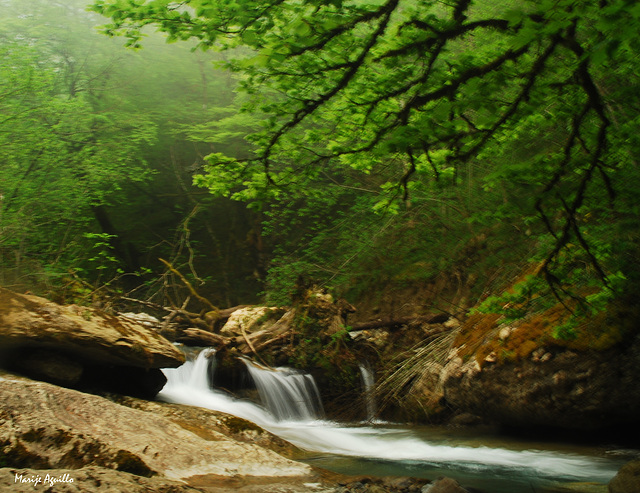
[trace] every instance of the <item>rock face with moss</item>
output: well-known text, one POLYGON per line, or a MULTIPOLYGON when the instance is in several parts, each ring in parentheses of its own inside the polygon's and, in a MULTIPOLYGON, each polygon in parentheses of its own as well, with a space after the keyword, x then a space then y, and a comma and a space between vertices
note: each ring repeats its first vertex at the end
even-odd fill
POLYGON ((33 377, 67 386, 83 385, 98 386, 102 383, 115 384, 115 389, 127 393, 136 393, 136 386, 143 394, 152 395, 160 389, 165 381, 159 368, 180 366, 184 361, 184 356, 167 340, 152 330, 138 323, 97 311, 91 308, 73 305, 63 306, 38 297, 18 294, 0 287, 0 365, 16 369, 33 377))
POLYGON ((547 426, 573 429, 594 430, 635 424, 640 406, 640 389, 637 384, 640 377, 640 339, 627 326, 631 321, 630 314, 612 311, 609 315, 583 322, 570 338, 559 338, 555 331, 567 314, 557 307, 544 313, 530 315, 517 322, 508 323, 498 314, 479 314, 471 315, 459 332, 442 375, 446 401, 459 410, 473 413, 489 420, 516 426, 547 426))

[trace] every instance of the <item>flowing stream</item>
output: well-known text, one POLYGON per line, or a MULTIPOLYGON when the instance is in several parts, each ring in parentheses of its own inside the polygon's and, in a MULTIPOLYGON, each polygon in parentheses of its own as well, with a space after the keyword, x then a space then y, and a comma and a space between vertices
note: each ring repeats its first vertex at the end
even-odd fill
MULTIPOLYGON (((607 484, 626 459, 596 448, 510 441, 490 436, 473 437, 438 428, 411 428, 389 424, 344 426, 324 419, 319 394, 311 376, 288 369, 268 370, 248 361, 245 362, 255 382, 264 406, 235 398, 226 393, 209 387, 210 375, 215 368, 215 352, 206 348, 178 369, 166 369, 167 383, 159 395, 161 400, 207 408, 231 414, 251 421, 306 451, 304 459, 308 463, 347 474, 390 475, 412 476, 432 479, 445 475, 455 478, 462 484, 490 493, 509 493, 553 491, 555 485, 570 483, 593 483, 584 488, 607 484)), ((597 491, 576 489, 572 491, 597 491)))

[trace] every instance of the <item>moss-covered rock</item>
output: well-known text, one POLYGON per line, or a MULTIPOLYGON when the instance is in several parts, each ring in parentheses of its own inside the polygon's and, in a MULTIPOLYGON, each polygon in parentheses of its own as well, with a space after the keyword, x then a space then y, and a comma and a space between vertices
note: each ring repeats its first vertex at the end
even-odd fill
POLYGON ((617 304, 595 316, 576 321, 570 334, 559 333, 557 328, 562 327, 572 319, 573 313, 563 305, 558 304, 543 311, 528 314, 516 321, 509 321, 504 315, 496 313, 473 313, 462 327, 453 345, 458 348, 458 355, 466 360, 473 356, 481 367, 486 363, 516 362, 526 360, 536 351, 547 348, 553 348, 577 351, 606 351, 622 343, 636 332, 636 322, 639 310, 626 309, 617 304))
POLYGON ((634 460, 624 465, 616 475, 610 482, 608 487, 610 493, 637 493, 640 489, 640 460, 634 460))
POLYGON ((551 426, 578 429, 597 429, 635 423, 635 417, 640 409, 640 390, 636 383, 640 377, 640 336, 636 335, 630 310, 615 309, 584 320, 576 326, 570 338, 559 338, 556 330, 570 315, 564 307, 557 306, 539 313, 529 314, 517 322, 505 320, 501 315, 476 313, 467 320, 457 336, 443 375, 446 401, 459 410, 473 413, 498 422, 521 426, 551 426))

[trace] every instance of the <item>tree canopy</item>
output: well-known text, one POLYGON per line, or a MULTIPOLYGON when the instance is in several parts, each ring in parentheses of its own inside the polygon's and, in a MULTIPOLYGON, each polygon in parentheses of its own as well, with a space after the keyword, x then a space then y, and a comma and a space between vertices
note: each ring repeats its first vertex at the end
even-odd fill
POLYGON ((135 1, 97 0, 92 9, 112 19, 106 33, 126 35, 130 46, 140 46, 144 26, 154 25, 173 41, 195 39, 202 49, 225 50, 230 53, 226 68, 238 73, 241 88, 248 94, 244 110, 255 115, 263 128, 247 137, 252 146, 250 156, 215 152, 209 154, 206 172, 197 181, 214 192, 288 215, 287 206, 301 199, 316 212, 348 208, 411 214, 411 208, 434 208, 439 201, 453 211, 465 210, 453 220, 489 225, 507 221, 524 237, 535 238, 539 272, 556 300, 575 297, 567 286, 588 278, 610 296, 638 268, 626 250, 637 239, 638 145, 638 54, 640 50, 640 6, 632 0, 602 0, 594 3, 569 0, 438 1, 432 0, 275 1, 233 0, 135 1))

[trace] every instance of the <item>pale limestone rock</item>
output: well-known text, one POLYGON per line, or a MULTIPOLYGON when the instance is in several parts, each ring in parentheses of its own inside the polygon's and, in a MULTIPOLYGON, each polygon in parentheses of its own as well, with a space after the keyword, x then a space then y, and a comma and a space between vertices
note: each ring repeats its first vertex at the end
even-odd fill
POLYGON ((14 466, 42 469, 75 469, 91 465, 121 470, 147 476, 155 472, 170 479, 182 479, 198 475, 214 475, 222 477, 245 476, 300 477, 309 475, 311 470, 309 466, 292 461, 256 445, 237 442, 218 432, 212 431, 206 439, 187 430, 165 417, 120 405, 101 397, 59 387, 46 383, 6 377, 0 383, 0 445, 0 454, 14 466))
POLYGON ((513 331, 513 327, 507 326, 500 328, 498 335, 499 339, 504 341, 505 340, 510 336, 513 331))
POLYGON ((456 329, 460 327, 461 326, 461 322, 457 319, 453 317, 450 317, 449 319, 444 322, 442 324, 445 328, 450 329, 456 329))
POLYGON ((72 305, 63 306, 39 297, 18 294, 0 287, 0 347, 5 349, 4 357, 9 358, 14 350, 28 348, 33 349, 44 348, 48 351, 57 351, 91 364, 126 366, 148 369, 180 366, 184 361, 184 355, 167 340, 155 332, 137 323, 106 314, 91 308, 72 305))
POLYGON ((484 361, 488 363, 495 363, 497 360, 497 354, 493 351, 485 357, 484 361))
POLYGON ((531 360, 534 362, 540 362, 541 357, 545 354, 545 349, 546 348, 542 347, 533 351, 531 355, 531 360))
POLYGON ((265 307, 246 307, 235 311, 231 314, 228 320, 220 331, 221 334, 228 337, 242 335, 243 331, 248 334, 256 330, 265 328, 263 323, 259 323, 271 314, 278 310, 277 308, 265 307))

